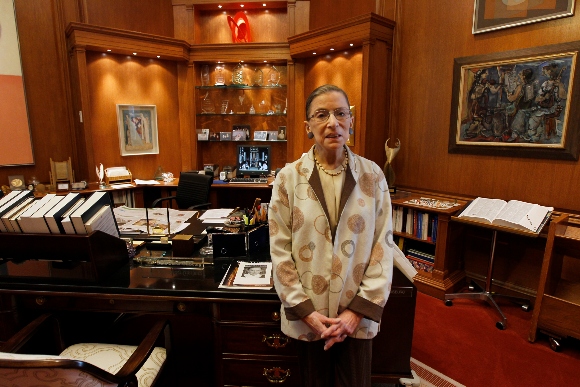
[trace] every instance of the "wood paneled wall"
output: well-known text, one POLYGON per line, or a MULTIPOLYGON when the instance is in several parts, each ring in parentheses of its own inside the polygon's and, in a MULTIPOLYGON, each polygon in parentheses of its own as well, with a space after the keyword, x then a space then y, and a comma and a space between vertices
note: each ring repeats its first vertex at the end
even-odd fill
POLYGON ((138 178, 152 178, 159 164, 167 171, 176 174, 181 170, 181 159, 179 150, 180 134, 179 109, 177 90, 177 63, 172 61, 115 55, 87 51, 87 68, 91 108, 92 126, 92 140, 95 163, 103 163, 104 167, 125 166, 138 178), (160 154, 152 155, 120 156, 119 135, 116 104, 145 105, 156 105, 157 114, 158 138, 160 154))
MULTIPOLYGON (((580 189, 580 163, 576 161, 566 161, 452 154, 447 151, 450 122, 453 68, 454 58, 520 49, 580 40, 580 15, 576 9, 576 16, 475 35, 471 33, 473 13, 473 1, 453 1, 453 7, 442 6, 440 0, 416 0, 412 2, 398 1, 398 17, 396 29, 398 37, 395 64, 396 88, 393 93, 392 127, 390 137, 401 139, 401 149, 393 163, 396 174, 397 185, 475 197, 479 196, 528 201, 580 212, 580 201, 577 196, 580 189)), ((579 130, 578 123, 572 123, 571 130, 579 130)))

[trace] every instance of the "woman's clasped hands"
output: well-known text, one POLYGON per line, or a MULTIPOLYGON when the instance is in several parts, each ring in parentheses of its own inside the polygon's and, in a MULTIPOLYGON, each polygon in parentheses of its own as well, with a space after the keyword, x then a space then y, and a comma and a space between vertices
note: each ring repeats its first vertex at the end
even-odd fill
POLYGON ((320 335, 322 339, 325 339, 325 343, 324 350, 328 350, 336 343, 344 341, 348 335, 352 334, 360 322, 363 316, 349 309, 345 309, 337 318, 330 318, 323 315, 316 311, 303 318, 303 321, 316 333, 320 335))

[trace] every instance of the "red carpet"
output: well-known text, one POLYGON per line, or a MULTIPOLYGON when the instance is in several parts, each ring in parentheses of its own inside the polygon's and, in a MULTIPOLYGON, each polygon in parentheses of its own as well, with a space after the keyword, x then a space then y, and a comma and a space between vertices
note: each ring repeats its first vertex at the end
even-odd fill
POLYGON ((557 386, 574 386, 579 384, 577 380, 577 371, 580 367, 580 349, 575 340, 571 348, 566 341, 560 353, 551 350, 546 338, 542 336, 534 343, 528 342, 528 336, 532 312, 525 312, 516 305, 501 300, 499 304, 507 318, 507 329, 502 331, 496 328, 495 324, 499 317, 495 311, 482 301, 455 300, 452 307, 445 306, 442 301, 418 292, 417 300, 412 353, 412 357, 456 381, 468 387, 508 386, 512 387, 557 386))

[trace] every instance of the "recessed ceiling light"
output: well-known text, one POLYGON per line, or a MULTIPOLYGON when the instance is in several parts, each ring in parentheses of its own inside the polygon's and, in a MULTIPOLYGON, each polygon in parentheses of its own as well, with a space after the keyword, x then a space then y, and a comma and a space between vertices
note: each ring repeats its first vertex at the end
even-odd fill
POLYGON ((219 7, 221 10, 222 6, 223 5, 218 5, 218 9, 219 7))
POLYGON ((244 6, 244 4, 239 5, 243 8, 244 6))
POLYGON ((135 52, 133 52, 133 55, 137 55, 137 53, 135 52))
POLYGON ((311 53, 314 55, 316 55, 316 52, 311 53))
POLYGON ((261 4, 265 7, 266 7, 266 3, 261 4))
POLYGON ((160 55, 157 55, 157 58, 160 58, 160 55))
POLYGON ((330 48, 330 51, 334 51, 334 48, 330 48))
POLYGON ((352 43, 350 43, 351 48, 353 46, 355 45, 352 43))
POLYGON ((107 49, 107 52, 111 52, 112 50, 111 49, 107 49))
POLYGON ((262 61, 265 63, 267 63, 267 60, 262 61))

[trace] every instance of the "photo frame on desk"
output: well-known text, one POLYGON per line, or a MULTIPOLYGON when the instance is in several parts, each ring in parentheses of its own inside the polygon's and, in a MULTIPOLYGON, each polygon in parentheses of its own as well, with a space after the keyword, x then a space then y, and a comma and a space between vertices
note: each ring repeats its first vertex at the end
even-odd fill
POLYGON ((576 119, 580 113, 580 108, 573 98, 580 92, 580 82, 574 82, 578 75, 577 59, 580 46, 579 41, 555 45, 455 59, 454 68, 451 116, 448 149, 449 153, 457 153, 517 157, 578 160, 579 125, 576 119))
POLYGON ((150 154, 159 154, 158 135, 156 105, 129 105, 117 104, 117 114, 120 150, 121 156, 126 156, 150 154))
POLYGON ((516 1, 475 0, 472 34, 475 34, 507 28, 564 17, 572 16, 574 13, 574 6, 575 0, 556 0, 548 2, 516 1))

